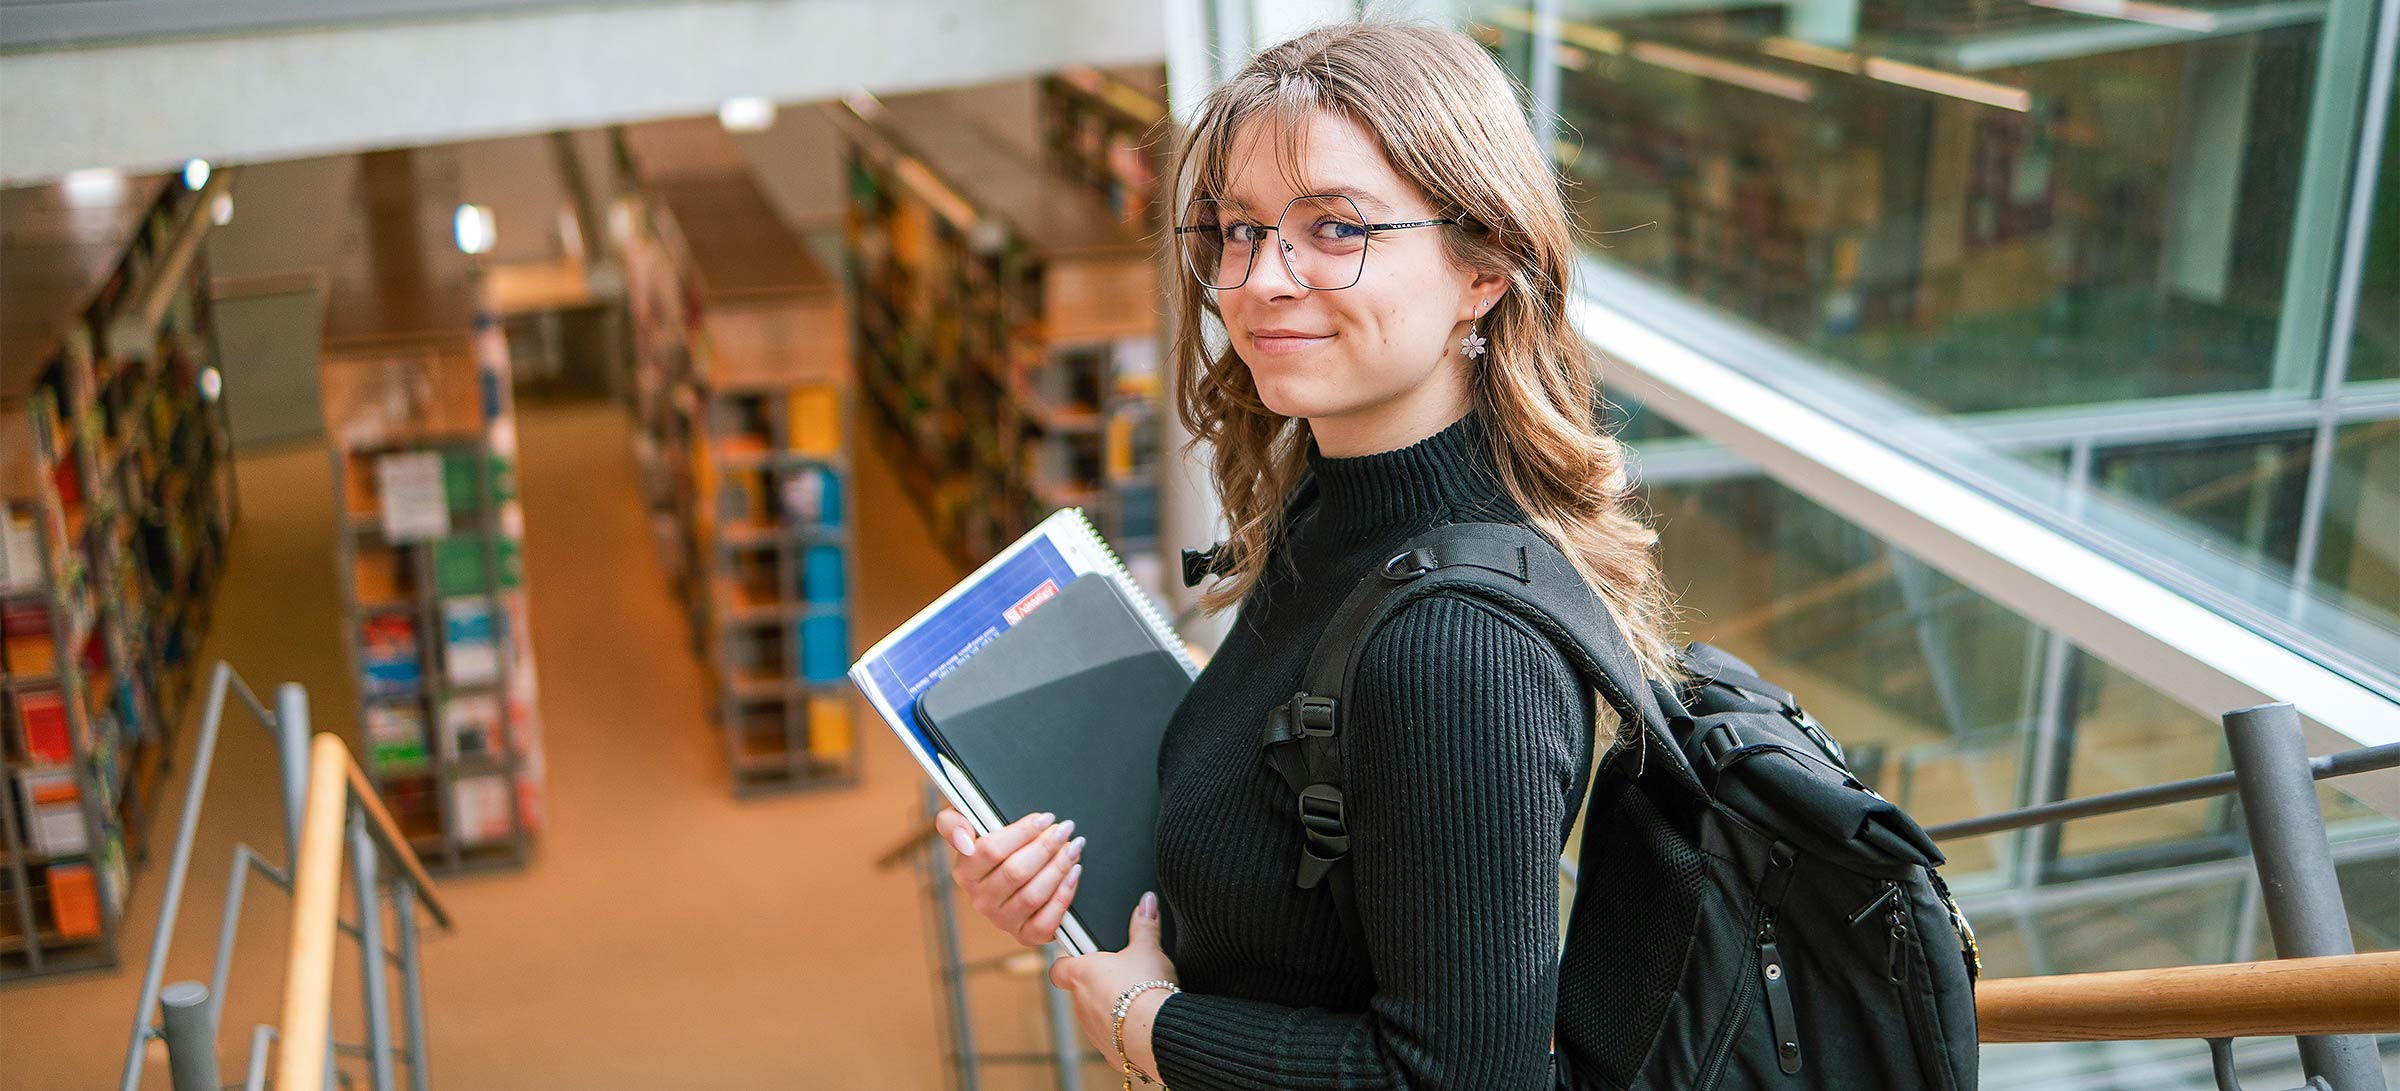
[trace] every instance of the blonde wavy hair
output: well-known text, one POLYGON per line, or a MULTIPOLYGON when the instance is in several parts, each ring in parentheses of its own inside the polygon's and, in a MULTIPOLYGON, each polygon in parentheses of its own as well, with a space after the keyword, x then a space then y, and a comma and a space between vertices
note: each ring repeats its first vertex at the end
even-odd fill
MULTIPOLYGON (((1375 135, 1394 169, 1434 200, 1437 216, 1462 220, 1462 226, 1441 231, 1447 255, 1459 268, 1504 275, 1510 285, 1481 325, 1490 351, 1470 364, 1469 387, 1504 488, 1563 552, 1615 614, 1646 674, 1666 682, 1677 679, 1674 608, 1653 557, 1657 534, 1642 517, 1628 481, 1624 447, 1600 426, 1593 355, 1568 319, 1567 300, 1575 243, 1557 179, 1529 127, 1513 85, 1479 44, 1455 31, 1417 24, 1351 23, 1318 28, 1260 53, 1208 96, 1183 139, 1173 177, 1176 208, 1192 197, 1223 195, 1238 132, 1251 120, 1265 120, 1284 136, 1286 169, 1296 169, 1298 135, 1313 114, 1345 115, 1375 135)), ((1306 421, 1281 416, 1263 405, 1246 366, 1222 337, 1210 337, 1206 318, 1223 321, 1213 294, 1187 275, 1175 277, 1176 410, 1195 440, 1212 444, 1216 487, 1231 530, 1215 568, 1223 576, 1199 600, 1212 613, 1237 603, 1257 585, 1282 534, 1285 503, 1307 469, 1306 421)))

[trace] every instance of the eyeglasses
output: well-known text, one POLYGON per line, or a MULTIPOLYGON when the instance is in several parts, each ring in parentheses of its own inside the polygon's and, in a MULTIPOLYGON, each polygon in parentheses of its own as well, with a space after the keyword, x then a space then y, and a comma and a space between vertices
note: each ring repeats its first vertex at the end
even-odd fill
POLYGON ((1449 218, 1389 223, 1367 223, 1352 199, 1337 194, 1305 195, 1291 200, 1272 226, 1256 223, 1232 202, 1197 198, 1186 207, 1175 230, 1187 267, 1203 286, 1218 290, 1232 290, 1246 283, 1265 232, 1278 235, 1283 263, 1297 284, 1311 290, 1339 290, 1356 284, 1363 271, 1368 237, 1376 233, 1457 223, 1449 218))

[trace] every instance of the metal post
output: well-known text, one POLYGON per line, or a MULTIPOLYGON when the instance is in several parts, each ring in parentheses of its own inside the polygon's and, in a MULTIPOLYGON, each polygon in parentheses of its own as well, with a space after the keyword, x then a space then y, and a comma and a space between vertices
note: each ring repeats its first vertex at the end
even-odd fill
POLYGON ((183 981, 164 987, 159 998, 173 1091, 218 1091, 220 1084, 216 1046, 216 1024, 206 987, 195 981, 183 981))
POLYGON ((396 939, 398 947, 402 993, 402 1015, 406 1039, 406 1053, 411 1091, 428 1091, 427 1057, 415 910, 416 889, 413 879, 404 872, 396 878, 393 891, 396 939))
MULTIPOLYGON (((1060 1091, 1082 1091, 1080 1031, 1067 993, 1052 986, 1045 975, 1039 986, 1045 996, 1060 1091)), ((1070 953, 1054 943, 1043 948, 1052 960, 1070 953)))
POLYGON ((277 1031, 272 1025, 259 1024, 254 1027, 250 1055, 243 1091, 266 1091, 269 1044, 277 1038, 277 1031))
POLYGON ((280 762, 282 801, 287 845, 286 868, 296 865, 299 831, 308 775, 310 716, 306 690, 297 683, 285 683, 277 688, 274 729, 280 762))
MULTIPOLYGON (((949 877, 940 864, 939 847, 929 845, 920 853, 932 903, 932 912, 940 944, 940 972, 944 989, 961 1091, 978 1091, 979 1073, 972 1042, 972 1028, 967 1009, 965 971, 954 914, 954 904, 949 877)), ((939 805, 939 799, 929 785, 925 790, 928 814, 939 805)))
POLYGON ((186 881, 193 844, 221 724, 225 696, 233 675, 229 666, 221 661, 212 675, 210 692, 202 716, 201 735, 194 753, 194 765, 186 786, 185 800, 159 912, 161 924, 153 934, 130 1041, 121 1071, 120 1091, 133 1091, 138 1086, 143 1058, 142 1045, 150 1034, 150 1006, 159 995, 165 960, 186 881))
POLYGON ((353 804, 349 818, 349 835, 358 923, 359 959, 364 989, 366 1025, 365 1040, 374 1091, 395 1091, 395 1070, 389 1041, 390 1021, 386 952, 382 939, 383 927, 378 880, 377 846, 370 835, 360 810, 353 804))
MULTIPOLYGON (((2230 711, 2223 717, 2267 918, 2279 958, 2349 955, 2355 950, 2295 707, 2284 702, 2230 711)), ((2323 1078, 2339 1091, 2385 1091, 2378 1055, 2370 1036, 2302 1036, 2298 1041, 2304 1073, 2323 1078)))

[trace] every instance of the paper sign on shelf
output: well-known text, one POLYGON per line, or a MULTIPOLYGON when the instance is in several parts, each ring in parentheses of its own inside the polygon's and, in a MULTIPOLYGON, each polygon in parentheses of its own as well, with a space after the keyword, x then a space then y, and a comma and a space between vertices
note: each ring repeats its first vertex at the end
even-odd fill
POLYGON ((449 503, 444 481, 442 454, 438 452, 390 453, 377 458, 376 469, 382 527, 385 540, 395 543, 435 539, 448 536, 451 530, 449 503))

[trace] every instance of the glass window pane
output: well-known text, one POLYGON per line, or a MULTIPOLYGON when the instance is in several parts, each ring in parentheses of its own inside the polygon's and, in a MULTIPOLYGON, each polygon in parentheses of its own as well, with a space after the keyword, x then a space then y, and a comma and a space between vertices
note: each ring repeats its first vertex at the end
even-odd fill
POLYGON ((2364 265, 2359 307, 2347 375, 2352 383, 2400 378, 2400 108, 2386 111, 2386 122, 2368 233, 2369 244, 2364 265))
POLYGON ((2192 538, 2232 547, 2233 555, 2255 567, 2264 582, 2288 586, 2300 535, 2313 432, 2285 432, 2267 436, 2199 437, 2111 449, 2095 456, 2094 487, 2175 517, 2174 525, 2192 538))
MULTIPOLYGON (((1689 615, 1688 636, 1726 648, 1790 689, 1846 746, 1861 777, 1930 826, 2008 809, 2018 801, 2019 766, 2033 712, 2036 631, 2014 614, 1932 570, 1811 501, 1756 473, 1647 489, 1660 528, 1662 564, 1689 615)), ((1986 838, 1946 846, 1956 876, 1997 869, 2006 839, 1986 838)))
MULTIPOLYGON (((2079 798, 2211 774, 2230 768, 2221 723, 2202 715, 2092 657, 2076 653, 2074 699, 2068 710, 2068 773, 2061 798, 2079 798)), ((2218 798, 2064 823, 2057 835, 2063 875, 2082 876, 2230 855, 2237 847, 2229 837, 2229 804, 2218 798)))
POLYGON ((2400 632, 2400 420, 2346 425, 2335 432, 2335 452, 2321 540, 2313 566, 2315 586, 2344 614, 2367 619, 2388 630, 2400 632))
MULTIPOLYGON (((1909 450, 1924 451, 2192 595, 2398 695, 2400 676, 2371 664, 2400 660, 2400 621, 2374 586, 2379 559, 2400 554, 2400 521, 2346 518, 2340 492, 2310 497, 2324 351, 2308 344, 2328 324, 2341 224, 2303 210, 2339 205, 2340 169, 2304 174, 2311 144, 2357 145, 2356 114, 2315 96, 2319 66, 2364 73, 2359 36, 2328 31, 2350 8, 2243 12, 2199 33, 2036 6, 1899 2, 1754 6, 1561 0, 1558 163, 1588 251, 1604 270, 1699 305, 1670 332, 1763 337, 1787 358, 1729 350, 1720 356, 1909 450), (2080 505, 2076 489, 2023 490, 2017 471, 2057 464, 2070 443, 2092 446, 2101 504, 2080 505), (2365 594, 2332 576, 2352 562, 2366 565, 2365 594)), ((2355 381, 2400 377, 2400 234, 2384 230, 2372 244, 2350 371, 2355 381)), ((1459 10, 1512 66, 1537 56, 1527 8, 1469 3, 1459 10)), ((2383 156, 2376 201, 2379 226, 2394 220, 2398 150, 2383 156)), ((2375 465, 2340 470, 2373 482, 2375 465)))

